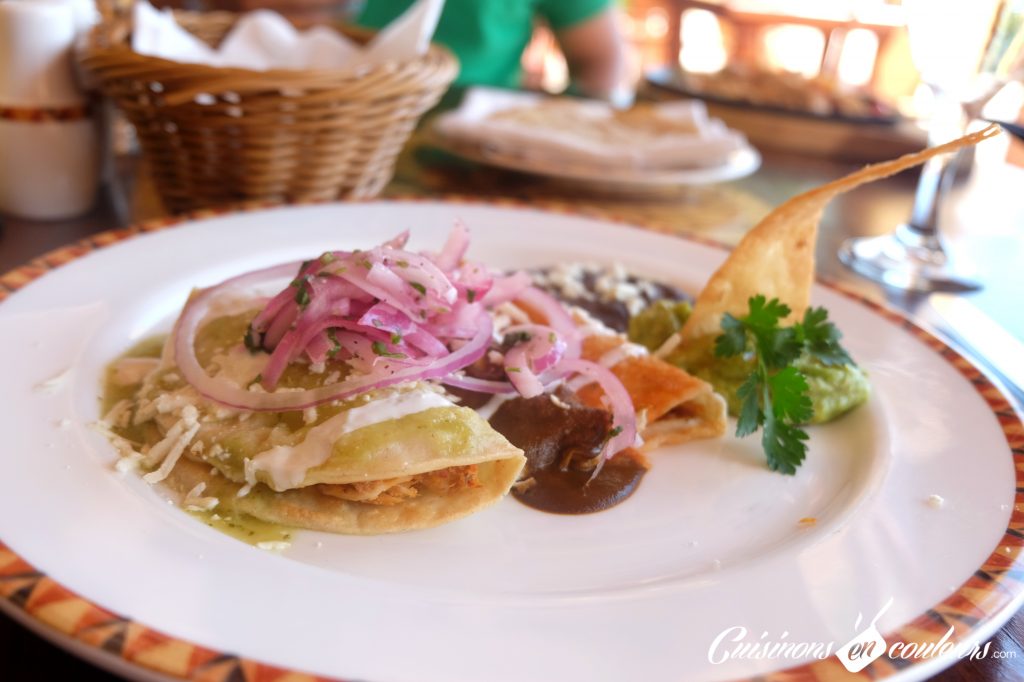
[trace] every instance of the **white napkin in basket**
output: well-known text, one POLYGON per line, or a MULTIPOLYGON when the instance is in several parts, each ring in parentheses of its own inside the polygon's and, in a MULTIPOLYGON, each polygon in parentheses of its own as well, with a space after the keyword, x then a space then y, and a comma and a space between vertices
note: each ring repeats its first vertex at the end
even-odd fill
POLYGON ((132 48, 137 53, 178 62, 249 69, 259 71, 271 69, 353 69, 379 64, 386 61, 407 59, 426 53, 444 5, 444 0, 419 0, 364 47, 328 27, 316 27, 300 32, 278 13, 267 10, 260 10, 245 14, 235 25, 217 49, 213 49, 178 25, 170 10, 158 11, 145 0, 139 0, 134 4, 132 48))

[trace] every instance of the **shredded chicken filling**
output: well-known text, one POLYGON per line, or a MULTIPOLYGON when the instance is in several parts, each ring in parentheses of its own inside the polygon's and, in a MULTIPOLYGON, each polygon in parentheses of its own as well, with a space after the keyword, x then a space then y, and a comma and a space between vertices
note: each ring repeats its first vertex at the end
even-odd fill
POLYGON ((454 492, 462 489, 480 487, 477 464, 451 467, 410 476, 379 480, 341 484, 321 484, 317 486, 318 490, 325 495, 345 500, 378 505, 393 505, 417 497, 422 491, 440 495, 454 492))

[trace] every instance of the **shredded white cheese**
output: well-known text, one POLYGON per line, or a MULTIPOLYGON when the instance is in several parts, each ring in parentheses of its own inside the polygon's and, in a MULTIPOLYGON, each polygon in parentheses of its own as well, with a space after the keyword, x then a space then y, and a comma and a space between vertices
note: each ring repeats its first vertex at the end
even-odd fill
POLYGON ((205 482, 198 482, 186 495, 183 501, 184 508, 189 511, 210 511, 218 505, 219 501, 216 497, 209 496, 205 497, 202 496, 206 486, 205 482))
POLYGON ((164 458, 158 469, 143 476, 143 478, 147 483, 154 484, 163 481, 171 472, 185 450, 198 431, 200 427, 198 423, 194 423, 190 428, 181 435, 164 458))
POLYGON ((290 547, 291 543, 282 541, 264 541, 256 544, 256 547, 262 550, 269 551, 281 551, 290 547))

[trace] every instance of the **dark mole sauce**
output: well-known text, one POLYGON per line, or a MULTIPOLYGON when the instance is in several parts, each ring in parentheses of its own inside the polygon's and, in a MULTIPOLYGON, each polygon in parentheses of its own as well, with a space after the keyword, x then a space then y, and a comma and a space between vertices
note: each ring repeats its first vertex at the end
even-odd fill
POLYGON ((591 480, 594 457, 607 436, 612 416, 606 411, 582 406, 571 392, 560 388, 556 395, 565 407, 557 405, 548 394, 530 398, 513 398, 502 404, 491 418, 490 424, 514 445, 522 449, 527 459, 526 467, 520 481, 512 488, 512 495, 521 502, 538 510, 562 514, 585 514, 603 510, 620 503, 629 497, 638 486, 648 467, 642 458, 623 453, 606 462, 598 475, 591 480))
MULTIPOLYGON (((592 480, 594 459, 608 435, 611 424, 610 412, 581 405, 573 392, 561 388, 555 394, 561 406, 547 394, 532 398, 513 398, 503 403, 490 419, 491 426, 524 452, 528 462, 520 479, 512 488, 512 496, 524 504, 542 511, 563 514, 585 514, 604 510, 624 501, 637 489, 649 465, 640 453, 628 449, 607 461, 592 480)), ((581 307, 611 329, 623 333, 628 329, 630 315, 627 303, 600 295, 596 287, 603 270, 586 266, 580 270, 578 283, 584 295, 568 297, 548 277, 549 267, 533 271, 535 284, 568 305, 581 307)), ((621 282, 638 287, 645 306, 656 300, 691 300, 688 295, 676 287, 627 274, 621 282)), ((467 376, 499 381, 505 378, 503 368, 483 359, 466 369, 467 376)), ((462 405, 475 409, 482 408, 493 396, 450 387, 448 391, 458 396, 462 405)))

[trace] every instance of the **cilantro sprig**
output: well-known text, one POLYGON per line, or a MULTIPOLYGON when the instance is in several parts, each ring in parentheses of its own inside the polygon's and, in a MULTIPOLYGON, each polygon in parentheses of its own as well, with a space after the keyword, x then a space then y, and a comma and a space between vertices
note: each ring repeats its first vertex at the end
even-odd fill
POLYGON ((738 318, 726 312, 721 322, 722 334, 715 339, 715 355, 722 358, 741 356, 753 363, 753 370, 736 393, 741 402, 736 431, 737 437, 745 437, 762 428, 762 444, 770 470, 792 475, 805 459, 807 434, 799 425, 808 422, 814 415, 806 378, 792 364, 805 353, 827 366, 853 364, 852 358, 840 344, 842 334, 829 320, 825 308, 808 308, 801 321, 789 326, 781 326, 781 321, 791 314, 791 309, 777 299, 768 300, 761 294, 748 299, 749 314, 738 318))

